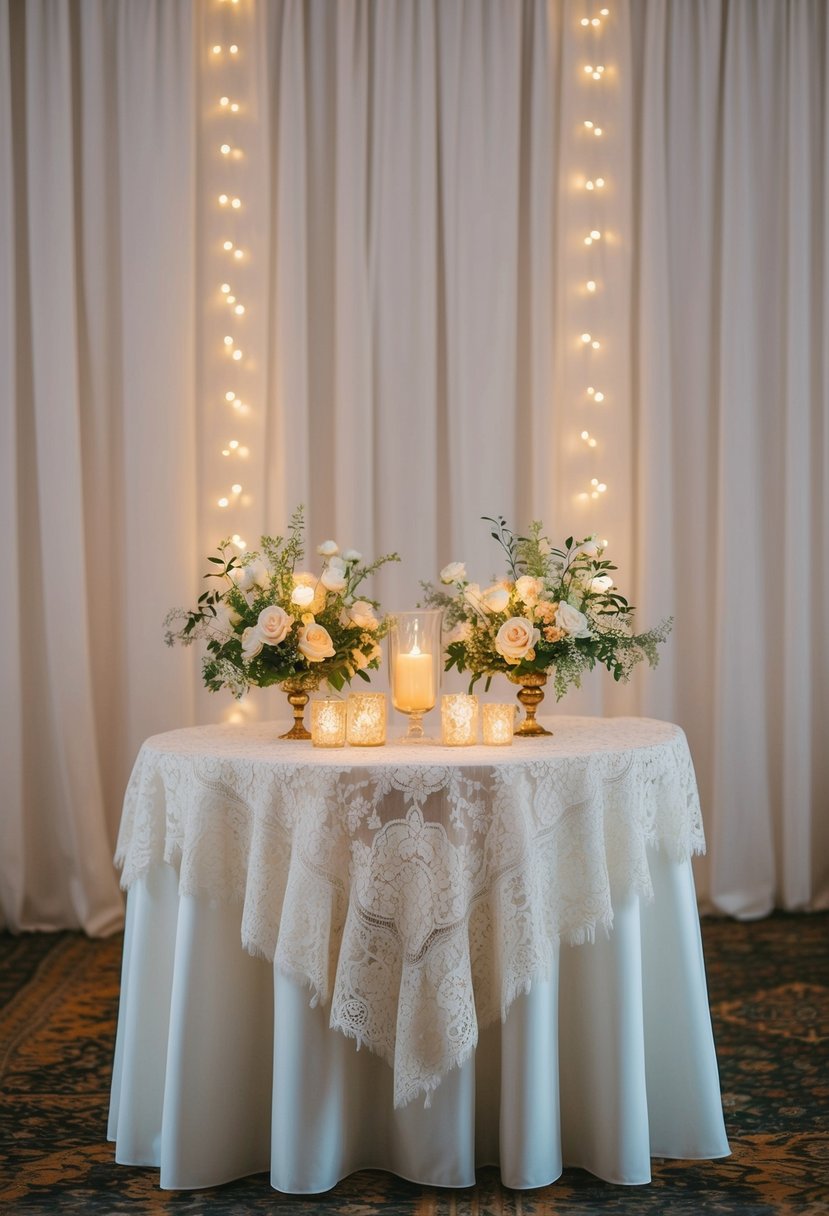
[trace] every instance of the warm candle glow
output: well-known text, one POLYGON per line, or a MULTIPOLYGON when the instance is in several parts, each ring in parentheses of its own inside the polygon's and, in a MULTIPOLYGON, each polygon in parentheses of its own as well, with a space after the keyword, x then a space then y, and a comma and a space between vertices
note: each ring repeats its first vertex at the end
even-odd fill
POLYGON ((416 644, 409 653, 401 654, 397 656, 394 672, 394 705, 397 710, 407 713, 428 711, 434 707, 436 698, 433 674, 433 660, 430 654, 421 652, 416 644))
POLYGON ((385 743, 386 733, 387 701, 384 693, 354 693, 349 695, 347 706, 347 742, 353 746, 377 746, 385 743))
POLYGON ((483 706, 483 740, 486 745, 499 746, 511 745, 513 741, 516 707, 511 703, 488 703, 483 706))
POLYGON ((479 709, 477 696, 462 694, 445 694, 441 700, 442 743, 447 746, 469 746, 477 743, 479 709))
POLYGON ((315 747, 332 748, 344 746, 346 739, 347 706, 345 701, 327 699, 313 702, 311 706, 311 728, 312 742, 315 747))

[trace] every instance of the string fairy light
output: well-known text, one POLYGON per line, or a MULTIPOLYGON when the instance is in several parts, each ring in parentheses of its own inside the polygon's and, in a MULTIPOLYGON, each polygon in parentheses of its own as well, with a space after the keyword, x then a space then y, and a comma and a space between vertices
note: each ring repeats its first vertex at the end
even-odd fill
MULTIPOLYGON (((603 213, 607 182, 604 160, 606 153, 603 145, 593 145, 588 153, 592 165, 579 179, 593 222, 582 238, 582 244, 588 264, 582 278, 582 296, 591 318, 601 295, 605 277, 603 263, 604 233, 599 215, 603 213)), ((609 8, 603 7, 597 11, 588 11, 579 19, 579 26, 590 43, 591 52, 583 63, 580 78, 589 106, 589 116, 581 119, 581 130, 589 141, 600 138, 606 133, 598 118, 603 109, 602 103, 605 82, 613 75, 600 59, 603 24, 610 15, 609 8)), ((602 344, 589 320, 577 342, 584 355, 587 380, 583 407, 593 412, 593 406, 601 407, 605 401, 605 392, 592 383, 595 360, 601 357, 602 344)), ((581 424, 579 437, 592 461, 602 450, 601 436, 594 431, 596 423, 591 421, 590 427, 581 424)), ((607 481, 596 475, 589 477, 588 487, 578 496, 586 501, 599 501, 608 491, 607 481)))
MULTIPOLYGON (((225 231, 218 233, 216 243, 208 242, 208 249, 215 249, 218 269, 215 292, 210 299, 228 309, 234 325, 234 331, 230 333, 223 327, 215 340, 222 355, 234 369, 234 376, 245 377, 245 350, 235 327, 244 325, 249 312, 247 304, 239 300, 239 290, 227 271, 232 265, 235 275, 243 272, 240 264, 249 262, 249 251, 240 244, 238 225, 244 214, 243 191, 236 176, 245 157, 244 139, 245 123, 239 120, 246 109, 244 92, 245 78, 241 73, 247 24, 242 10, 246 7, 245 0, 214 0, 208 9, 206 46, 211 68, 208 78, 210 93, 205 110, 205 151, 213 184, 208 197, 207 218, 210 231, 222 215, 225 231)), ((233 515, 251 500, 238 476, 228 487, 215 493, 213 501, 222 513, 233 515)), ((250 405, 241 396, 241 383, 237 380, 225 389, 223 395, 224 408, 238 420, 250 415, 250 405)), ((238 436, 221 442, 218 448, 222 461, 235 464, 248 458, 249 448, 238 436)), ((241 552, 247 547, 241 531, 232 532, 232 542, 241 552)), ((208 344, 205 355, 213 362, 208 344)))

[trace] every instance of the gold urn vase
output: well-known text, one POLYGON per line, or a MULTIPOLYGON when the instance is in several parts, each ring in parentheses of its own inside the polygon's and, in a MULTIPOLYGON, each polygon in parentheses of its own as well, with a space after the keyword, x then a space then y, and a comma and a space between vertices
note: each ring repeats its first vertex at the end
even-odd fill
POLYGON ((281 687, 286 694, 293 711, 294 722, 290 730, 279 737, 290 740, 310 740, 312 736, 305 726, 304 721, 304 712, 310 698, 310 693, 319 687, 320 678, 314 674, 310 674, 291 677, 281 682, 281 687))
POLYGON ((549 736, 553 734, 536 721, 536 712, 545 695, 543 690, 548 678, 546 673, 536 673, 520 674, 508 673, 508 679, 512 682, 521 686, 517 698, 525 710, 525 717, 516 728, 513 734, 517 737, 534 737, 549 736))

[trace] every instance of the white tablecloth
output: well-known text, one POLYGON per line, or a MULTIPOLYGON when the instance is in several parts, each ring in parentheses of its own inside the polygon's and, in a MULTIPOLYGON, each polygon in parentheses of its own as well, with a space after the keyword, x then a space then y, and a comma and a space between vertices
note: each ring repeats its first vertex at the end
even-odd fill
POLYGON ((388 748, 326 752, 275 740, 275 726, 196 728, 150 739, 141 751, 128 791, 117 853, 130 894, 110 1133, 120 1162, 162 1165, 162 1187, 205 1186, 270 1166, 273 1185, 287 1191, 323 1191, 353 1169, 372 1165, 437 1185, 470 1186, 476 1163, 498 1162, 507 1186, 539 1186, 556 1178, 564 1163, 581 1165, 614 1182, 647 1182, 650 1155, 705 1157, 727 1154, 689 857, 704 844, 692 767, 682 731, 668 724, 634 720, 555 719, 556 736, 503 749, 388 748), (338 1030, 371 1048, 359 1054, 338 1030))

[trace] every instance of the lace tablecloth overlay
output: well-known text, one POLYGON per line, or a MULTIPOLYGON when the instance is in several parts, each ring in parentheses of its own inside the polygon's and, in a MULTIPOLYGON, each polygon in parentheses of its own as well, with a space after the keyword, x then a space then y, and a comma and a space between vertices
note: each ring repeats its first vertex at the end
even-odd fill
POLYGON ((242 903, 242 946, 309 986, 313 1002, 330 1003, 330 1025, 380 1054, 394 1069, 396 1107, 430 1091, 474 1050, 480 1028, 504 1016, 517 996, 551 971, 559 941, 580 945, 613 925, 612 893, 632 891, 652 897, 647 847, 662 848, 676 861, 705 850, 693 764, 681 728, 651 719, 555 718, 553 738, 517 741, 509 748, 392 745, 376 749, 313 750, 310 744, 279 741, 274 723, 194 727, 150 738, 141 749, 128 786, 116 855, 125 889, 161 861, 178 869, 180 893, 242 903))

